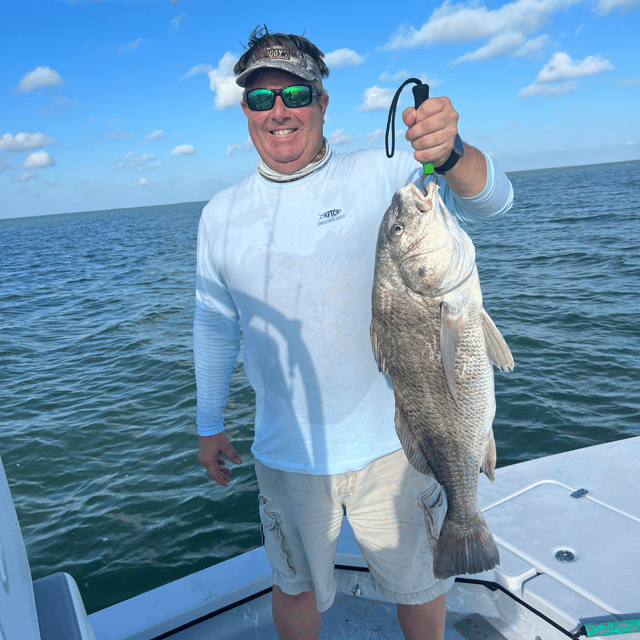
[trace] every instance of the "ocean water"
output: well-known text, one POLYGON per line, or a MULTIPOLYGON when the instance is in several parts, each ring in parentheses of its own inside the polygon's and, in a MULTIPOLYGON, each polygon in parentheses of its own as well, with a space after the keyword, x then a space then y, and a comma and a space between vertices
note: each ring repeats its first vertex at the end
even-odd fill
MULTIPOLYGON (((0 220, 0 451, 25 539, 34 579, 62 570, 74 576, 90 613, 260 545, 256 482, 250 452, 255 397, 243 377, 241 361, 236 368, 227 413, 228 431, 244 461, 225 490, 214 483, 198 463, 191 331, 194 303, 196 233, 203 202, 8 220, 0 220)), ((485 305, 511 347, 517 365, 513 373, 496 372, 497 415, 494 424, 499 466, 550 454, 640 434, 640 329, 638 325, 640 260, 640 161, 512 173, 516 204, 507 215, 484 225, 466 225, 475 243, 485 305)))

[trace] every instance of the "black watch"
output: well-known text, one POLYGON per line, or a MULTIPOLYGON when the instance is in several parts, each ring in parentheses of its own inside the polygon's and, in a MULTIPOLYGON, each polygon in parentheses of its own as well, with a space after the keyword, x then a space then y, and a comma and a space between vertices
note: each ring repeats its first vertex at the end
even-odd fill
POLYGON ((464 152, 464 146, 462 140, 457 133, 454 143, 454 147, 449 157, 445 163, 439 167, 435 167, 435 172, 441 175, 452 169, 456 164, 464 152))

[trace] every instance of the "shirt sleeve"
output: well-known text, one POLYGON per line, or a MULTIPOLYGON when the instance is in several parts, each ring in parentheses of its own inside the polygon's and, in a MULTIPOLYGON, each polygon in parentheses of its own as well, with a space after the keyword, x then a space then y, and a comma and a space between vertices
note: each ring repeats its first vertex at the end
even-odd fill
MULTIPOLYGON (((456 194, 450 189, 443 176, 438 176, 438 180, 441 187, 440 193, 449 211, 462 221, 469 222, 482 222, 505 213, 511 208, 513 201, 513 191, 511 183, 504 172, 491 157, 483 152, 487 163, 487 184, 481 193, 472 197, 463 197, 456 194)), ((410 152, 396 152, 394 158, 386 161, 386 170, 389 192, 389 202, 397 189, 411 182, 420 185, 420 180, 422 173, 422 166, 417 163, 410 152)))
MULTIPOLYGON (((513 203, 513 189, 510 181, 502 169, 493 161, 491 157, 483 152, 487 163, 487 185, 481 193, 472 197, 462 197, 447 189, 448 194, 455 202, 454 210, 459 219, 468 222, 483 222, 490 218, 501 215, 510 209, 513 203)), ((450 211, 449 202, 445 202, 450 211)))
POLYGON ((239 315, 215 258, 214 243, 208 232, 204 217, 200 222, 198 237, 196 286, 196 305, 193 336, 195 370, 197 390, 197 415, 196 419, 199 435, 208 436, 219 433, 225 428, 222 413, 228 397, 231 378, 240 348, 240 338, 239 315))

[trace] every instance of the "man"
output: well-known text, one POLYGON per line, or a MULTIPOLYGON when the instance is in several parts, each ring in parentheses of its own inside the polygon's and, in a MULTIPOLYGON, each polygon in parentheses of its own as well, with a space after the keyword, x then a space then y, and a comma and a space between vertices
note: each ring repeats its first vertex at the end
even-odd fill
POLYGON ((458 141, 456 112, 447 98, 433 98, 402 113, 415 154, 399 153, 389 161, 380 149, 334 155, 322 133, 329 98, 321 81, 330 74, 319 50, 304 37, 254 32, 247 50, 235 66, 238 84, 245 89, 242 104, 252 141, 260 156, 258 171, 236 185, 217 194, 204 209, 198 235, 198 262, 194 346, 198 395, 199 459, 218 484, 228 486, 230 472, 222 456, 239 465, 241 460, 224 431, 222 415, 239 346, 239 322, 243 328, 245 372, 257 395, 254 453, 260 490, 260 511, 265 547, 274 571, 273 614, 280 640, 319 638, 322 612, 332 604, 335 593, 333 567, 344 508, 369 566, 375 590, 398 605, 398 617, 407 640, 444 638, 445 594, 454 580, 439 581, 433 576, 431 555, 444 515, 443 491, 433 477, 420 474, 408 464, 394 431, 394 392, 372 357, 369 333, 374 256, 379 223, 397 188, 419 179, 422 162, 431 162, 443 172, 442 195, 450 211, 463 218, 481 218, 501 213, 511 207, 512 187, 502 171, 482 152, 458 141))

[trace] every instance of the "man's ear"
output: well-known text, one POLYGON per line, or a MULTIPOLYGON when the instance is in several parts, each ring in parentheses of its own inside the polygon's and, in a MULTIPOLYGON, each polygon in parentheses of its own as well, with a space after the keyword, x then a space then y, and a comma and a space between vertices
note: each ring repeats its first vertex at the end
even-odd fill
POLYGON ((326 92, 317 98, 320 105, 323 116, 325 115, 328 106, 329 100, 329 96, 326 92))

